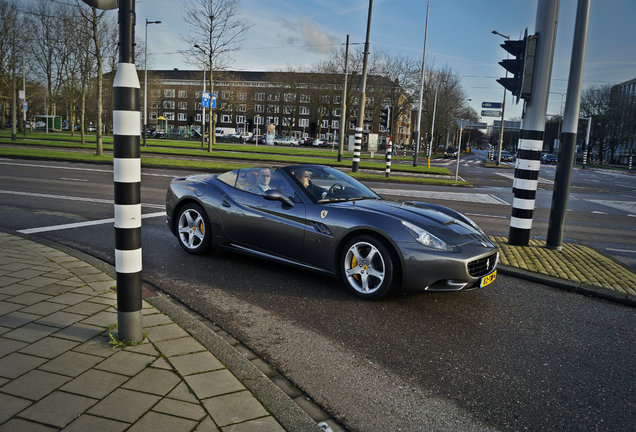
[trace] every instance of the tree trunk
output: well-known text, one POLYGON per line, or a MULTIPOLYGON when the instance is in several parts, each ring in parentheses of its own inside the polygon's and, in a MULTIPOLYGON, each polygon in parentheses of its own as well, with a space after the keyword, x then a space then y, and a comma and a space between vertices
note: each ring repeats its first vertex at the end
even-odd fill
POLYGON ((103 100, 102 102, 103 73, 102 58, 98 33, 98 22, 96 10, 93 6, 92 10, 93 16, 92 26, 93 28, 93 39, 95 46, 95 53, 98 66, 97 75, 97 104, 96 135, 96 155, 100 156, 103 155, 102 130, 102 122, 103 100))

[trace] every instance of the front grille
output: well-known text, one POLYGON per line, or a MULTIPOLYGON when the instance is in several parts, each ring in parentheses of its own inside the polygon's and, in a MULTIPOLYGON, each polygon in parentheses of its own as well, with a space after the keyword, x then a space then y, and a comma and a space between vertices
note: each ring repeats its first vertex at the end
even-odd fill
POLYGON ((498 255, 497 251, 491 255, 477 260, 472 261, 468 263, 468 269, 470 276, 475 277, 481 277, 486 275, 490 273, 495 268, 497 261, 498 255))

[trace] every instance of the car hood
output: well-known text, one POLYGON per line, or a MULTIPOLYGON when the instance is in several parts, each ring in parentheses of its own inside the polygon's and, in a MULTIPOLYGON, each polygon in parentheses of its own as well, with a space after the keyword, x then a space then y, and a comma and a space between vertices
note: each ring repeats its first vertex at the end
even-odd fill
POLYGON ((428 231, 453 246, 459 246, 472 243, 482 245, 486 247, 495 247, 482 231, 461 219, 459 213, 456 218, 452 213, 457 213, 448 208, 448 213, 429 207, 427 203, 409 202, 398 202, 386 200, 359 200, 345 203, 359 210, 372 212, 410 222, 428 231))

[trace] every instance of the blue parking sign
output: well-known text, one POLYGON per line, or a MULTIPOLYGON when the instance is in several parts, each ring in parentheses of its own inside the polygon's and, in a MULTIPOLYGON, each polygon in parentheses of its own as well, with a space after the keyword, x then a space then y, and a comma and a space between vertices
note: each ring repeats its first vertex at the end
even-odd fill
POLYGON ((208 108, 210 105, 210 92, 202 92, 202 107, 208 108))
POLYGON ((216 109, 217 105, 216 107, 216 103, 217 95, 216 94, 212 94, 212 108, 216 109))

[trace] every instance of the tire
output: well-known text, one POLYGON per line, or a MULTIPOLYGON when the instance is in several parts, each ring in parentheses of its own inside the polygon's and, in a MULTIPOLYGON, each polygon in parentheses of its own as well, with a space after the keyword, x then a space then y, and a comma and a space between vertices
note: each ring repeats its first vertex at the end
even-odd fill
POLYGON ((349 241, 342 250, 339 265, 343 282, 348 291, 361 298, 369 300, 379 298, 388 294, 392 289, 394 274, 394 265, 391 255, 388 250, 380 241, 373 237, 364 235, 356 237, 349 241))
POLYGON ((179 210, 176 220, 176 232, 179 243, 184 250, 192 254, 203 254, 210 248, 211 234, 210 223, 204 210, 199 204, 193 203, 189 203, 179 210))

